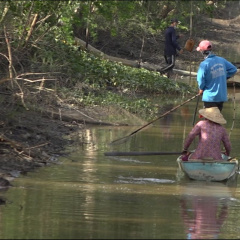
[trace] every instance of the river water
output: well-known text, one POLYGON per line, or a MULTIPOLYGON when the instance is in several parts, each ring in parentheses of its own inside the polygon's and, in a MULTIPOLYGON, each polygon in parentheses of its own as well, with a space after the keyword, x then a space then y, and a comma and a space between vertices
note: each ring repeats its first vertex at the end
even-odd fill
MULTIPOLYGON (((195 121, 193 120, 196 103, 196 99, 179 108, 175 111, 134 135, 122 144, 110 145, 112 141, 127 135, 142 126, 117 127, 103 126, 86 129, 86 144, 82 145, 76 143, 71 146, 72 153, 69 157, 61 158, 61 164, 45 167, 21 176, 13 181, 13 187, 0 193, 1 198, 6 200, 6 204, 0 205, 0 239, 202 239, 240 239, 240 192, 239 185, 240 178, 228 183, 199 182, 190 180, 183 176, 179 169, 176 161, 177 155, 139 156, 105 156, 104 152, 121 151, 141 151, 178 152, 182 150, 183 141, 195 122, 198 122, 198 113, 195 121)), ((223 114, 227 120, 226 127, 229 133, 232 144, 232 156, 240 157, 239 141, 240 121, 240 114, 238 93, 231 88, 229 92, 230 101, 224 104, 223 114)), ((181 103, 177 103, 173 106, 169 106, 170 109, 181 103)), ((201 100, 198 108, 202 107, 201 100)))

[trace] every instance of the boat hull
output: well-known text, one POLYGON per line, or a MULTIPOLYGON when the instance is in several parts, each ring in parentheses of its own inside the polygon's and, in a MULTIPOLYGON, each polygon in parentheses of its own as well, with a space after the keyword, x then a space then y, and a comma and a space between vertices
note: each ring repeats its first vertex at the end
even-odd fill
POLYGON ((223 160, 216 161, 214 160, 196 160, 182 161, 182 156, 179 156, 177 160, 178 163, 180 168, 190 179, 202 181, 225 181, 237 174, 239 168, 238 161, 237 159, 233 159, 229 161, 223 160))

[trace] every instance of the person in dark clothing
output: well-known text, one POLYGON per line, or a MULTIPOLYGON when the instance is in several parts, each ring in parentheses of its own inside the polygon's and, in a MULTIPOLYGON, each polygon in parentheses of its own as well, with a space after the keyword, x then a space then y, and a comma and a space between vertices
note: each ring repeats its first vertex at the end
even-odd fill
POLYGON ((171 20, 171 24, 165 31, 165 40, 164 57, 167 64, 167 66, 160 69, 160 73, 163 74, 167 73, 167 77, 169 78, 174 67, 177 54, 177 49, 181 55, 183 52, 183 50, 179 45, 177 41, 177 38, 178 40, 180 36, 178 35, 176 35, 176 30, 177 26, 179 23, 178 19, 173 19, 171 20))

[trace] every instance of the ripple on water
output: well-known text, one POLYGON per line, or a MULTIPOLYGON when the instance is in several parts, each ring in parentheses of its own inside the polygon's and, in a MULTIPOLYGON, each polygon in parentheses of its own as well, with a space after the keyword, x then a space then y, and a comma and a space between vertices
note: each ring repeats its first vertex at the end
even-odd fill
POLYGON ((124 177, 120 176, 118 180, 117 180, 114 182, 121 183, 127 183, 125 184, 130 183, 142 184, 149 183, 174 183, 175 181, 167 179, 148 178, 140 178, 128 177, 124 177))
POLYGON ((113 159, 124 162, 131 162, 143 164, 144 162, 144 164, 146 163, 150 163, 152 162, 148 162, 140 161, 135 159, 127 158, 119 157, 121 158, 117 157, 112 157, 113 159))

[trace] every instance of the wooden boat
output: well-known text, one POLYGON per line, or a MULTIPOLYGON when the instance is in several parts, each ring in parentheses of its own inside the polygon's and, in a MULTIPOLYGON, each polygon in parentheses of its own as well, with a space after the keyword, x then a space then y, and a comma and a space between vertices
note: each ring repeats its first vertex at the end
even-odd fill
POLYGON ((227 82, 227 86, 229 87, 233 87, 233 82, 235 85, 235 87, 240 87, 240 69, 238 69, 236 75, 235 73, 234 77, 230 78, 227 82))
POLYGON ((185 174, 189 178, 194 180, 207 181, 226 181, 231 178, 232 178, 238 174, 239 164, 238 165, 238 160, 236 158, 230 159, 232 158, 225 156, 227 155, 222 154, 224 160, 213 160, 207 159, 202 160, 196 159, 198 160, 193 160, 183 161, 181 156, 178 157, 177 160, 179 167, 185 174))

